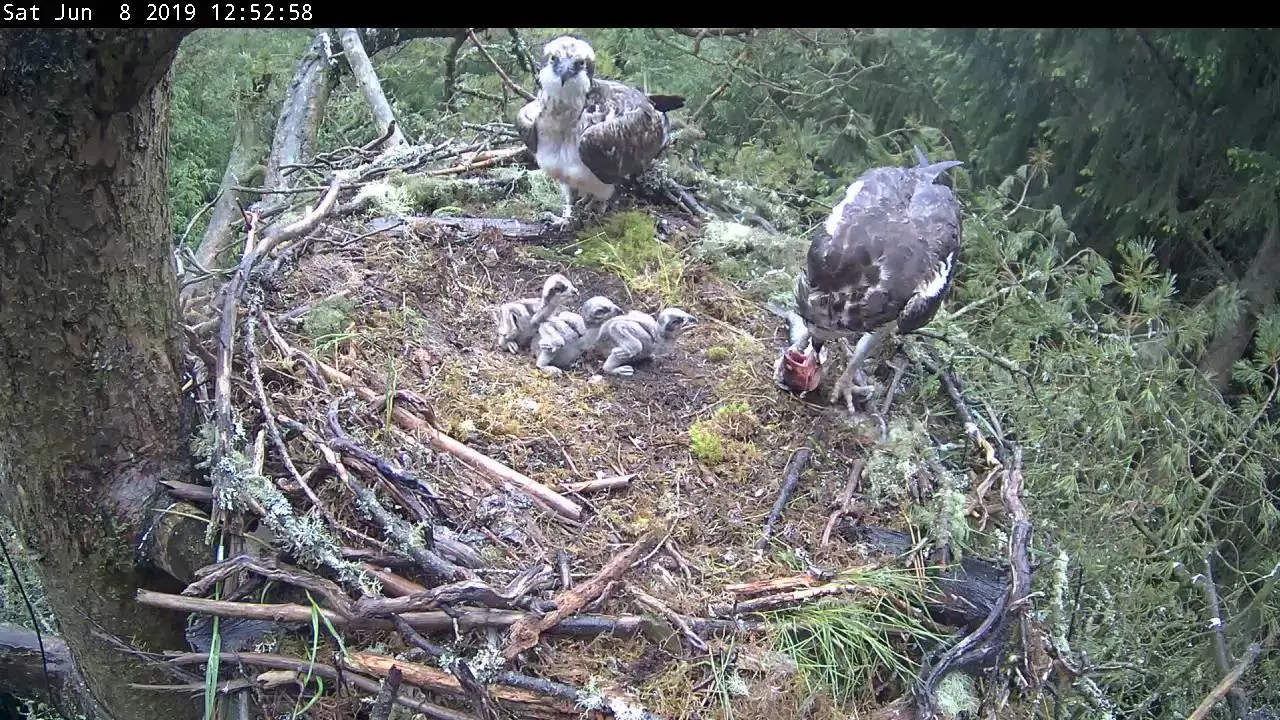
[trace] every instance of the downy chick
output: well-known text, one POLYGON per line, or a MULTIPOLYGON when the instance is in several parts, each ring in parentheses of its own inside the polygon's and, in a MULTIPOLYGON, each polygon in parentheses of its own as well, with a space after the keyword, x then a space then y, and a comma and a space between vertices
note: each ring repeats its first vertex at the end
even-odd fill
POLYGON ((501 305, 496 312, 496 319, 498 342, 510 352, 515 354, 528 347, 535 337, 538 327, 550 317, 565 303, 577 297, 577 289, 568 278, 560 274, 553 274, 547 278, 543 285, 541 297, 516 300, 501 305))
POLYGON ((633 364, 638 361, 665 355, 681 334, 698 323, 694 316, 677 308, 669 308, 661 311, 656 318, 646 313, 633 311, 606 321, 600 330, 600 343, 613 347, 602 367, 602 372, 630 378, 634 372, 633 364))
POLYGON ((593 296, 583 304, 580 314, 570 311, 561 311, 539 327, 537 367, 552 375, 558 375, 578 361, 586 351, 594 345, 599 336, 601 326, 610 319, 622 315, 623 310, 605 296, 593 296))

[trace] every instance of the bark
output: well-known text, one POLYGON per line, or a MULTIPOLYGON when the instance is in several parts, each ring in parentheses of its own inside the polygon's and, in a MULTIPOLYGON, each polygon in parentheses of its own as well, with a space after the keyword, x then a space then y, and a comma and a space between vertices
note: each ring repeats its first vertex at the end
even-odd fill
POLYGON ((292 188, 295 174, 286 174, 287 166, 309 162, 313 155, 320 122, 336 79, 335 70, 332 62, 332 40, 326 29, 317 30, 312 43, 299 61, 285 96, 277 124, 268 161, 264 186, 271 189, 292 188))
POLYGON ((101 632, 149 649, 178 648, 183 640, 181 620, 132 603, 136 588, 153 584, 139 554, 164 495, 160 480, 185 478, 191 467, 182 443, 175 268, 171 255, 168 180, 169 67, 186 30, 10 30, 0 36, 0 157, 0 391, 0 504, 35 554, 44 590, 65 640, 94 695, 115 718, 193 717, 197 708, 188 696, 130 691, 128 683, 163 683, 165 677, 101 637, 101 632))
MULTIPOLYGON (((339 35, 346 58, 363 97, 369 105, 379 133, 384 135, 395 121, 394 113, 386 97, 376 73, 364 48, 356 28, 340 28, 339 35)), ((383 147, 388 149, 404 144, 406 140, 397 126, 383 147)))
POLYGON ((1214 387, 1220 394, 1226 392, 1232 377, 1232 368, 1235 362, 1244 356, 1251 342, 1260 315, 1275 304, 1280 290, 1280 234, 1280 225, 1269 229, 1250 266, 1237 286, 1244 298, 1244 307, 1231 328, 1215 335, 1200 361, 1199 370, 1211 377, 1214 387))

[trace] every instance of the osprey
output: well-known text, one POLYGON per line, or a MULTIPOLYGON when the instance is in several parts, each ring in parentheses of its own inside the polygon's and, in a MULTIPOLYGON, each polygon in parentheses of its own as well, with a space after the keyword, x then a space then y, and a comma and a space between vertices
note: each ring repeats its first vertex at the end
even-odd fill
POLYGON ((514 125, 540 168, 559 183, 563 205, 562 217, 553 217, 558 225, 570 221, 575 193, 589 195, 604 208, 613 196, 617 182, 645 171, 672 140, 666 112, 683 107, 685 100, 676 96, 648 95, 632 86, 594 76, 595 53, 587 42, 567 35, 548 42, 543 49, 544 64, 539 72, 540 91, 535 99, 519 109, 514 125))
POLYGON ((960 248, 962 227, 960 206, 952 189, 934 182, 946 170, 962 165, 958 160, 930 164, 922 151, 916 147, 918 166, 907 168, 885 167, 870 169, 857 178, 823 224, 812 234, 805 267, 797 276, 794 289, 796 307, 804 326, 776 364, 775 380, 782 388, 799 393, 811 391, 819 384, 825 359, 824 344, 838 338, 849 355, 849 365, 832 390, 831 403, 842 397, 852 412, 854 393, 867 398, 874 389, 866 385, 862 365, 887 333, 910 333, 930 322, 951 286, 960 248), (847 339, 861 334, 855 350, 849 350, 847 339))

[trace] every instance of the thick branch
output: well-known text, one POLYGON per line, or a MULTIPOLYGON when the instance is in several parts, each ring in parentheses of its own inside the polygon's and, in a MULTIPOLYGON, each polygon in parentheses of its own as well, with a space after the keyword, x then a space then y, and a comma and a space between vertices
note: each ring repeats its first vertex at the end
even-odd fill
POLYGON ((318 129, 332 86, 333 67, 330 35, 322 28, 316 34, 310 46, 299 61, 283 102, 269 156, 264 186, 269 189, 291 188, 294 182, 285 175, 284 168, 307 162, 314 153, 318 129))
POLYGON ((405 144, 405 138, 395 123, 394 113, 385 95, 378 77, 363 46, 356 28, 341 28, 338 33, 347 59, 362 95, 369 105, 379 132, 390 132, 390 137, 383 147, 390 148, 405 144))

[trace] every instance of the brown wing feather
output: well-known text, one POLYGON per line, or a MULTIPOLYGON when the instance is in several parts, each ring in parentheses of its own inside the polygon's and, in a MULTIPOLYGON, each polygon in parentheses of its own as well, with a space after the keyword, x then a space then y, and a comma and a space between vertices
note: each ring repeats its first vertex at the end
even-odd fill
POLYGON ((520 108, 516 116, 514 124, 517 132, 528 148, 529 152, 536 155, 538 140, 538 134, 536 128, 536 120, 541 111, 541 102, 535 99, 520 108))
POLYGON ((601 181, 611 184, 644 171, 661 152, 670 140, 662 114, 657 111, 646 94, 632 87, 609 80, 595 79, 580 121, 581 134, 579 152, 583 162, 601 181))
POLYGON ((960 217, 958 204, 950 188, 925 182, 910 169, 875 169, 859 177, 865 182, 857 207, 847 207, 834 238, 820 225, 812 236, 805 269, 797 279, 795 292, 798 309, 820 340, 841 334, 869 331, 897 319, 902 332, 908 332, 929 322, 950 287, 960 244, 960 217), (925 295, 920 292, 938 272, 940 263, 948 270, 944 282, 925 295))

